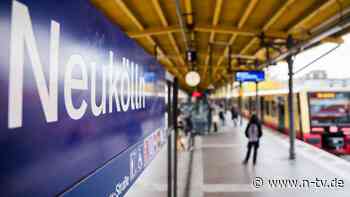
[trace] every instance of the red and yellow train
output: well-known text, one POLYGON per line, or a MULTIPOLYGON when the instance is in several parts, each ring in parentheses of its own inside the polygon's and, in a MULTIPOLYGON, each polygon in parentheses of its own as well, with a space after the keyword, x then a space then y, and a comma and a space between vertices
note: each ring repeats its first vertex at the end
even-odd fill
MULTIPOLYGON (((308 143, 336 154, 350 154, 350 91, 340 90, 331 90, 329 91, 298 91, 294 93, 294 112, 296 137, 308 143)), ((288 96, 287 91, 261 91, 259 94, 259 115, 262 121, 265 125, 283 133, 288 134, 289 130, 288 96)), ((251 113, 256 111, 255 93, 245 93, 242 99, 242 112, 244 116, 249 116, 251 113)))

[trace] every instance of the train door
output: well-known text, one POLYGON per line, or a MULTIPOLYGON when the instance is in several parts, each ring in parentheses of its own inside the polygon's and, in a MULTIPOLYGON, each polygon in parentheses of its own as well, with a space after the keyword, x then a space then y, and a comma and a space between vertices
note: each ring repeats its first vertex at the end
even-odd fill
POLYGON ((252 99, 250 96, 248 99, 248 107, 249 113, 252 112, 252 99))
POLYGON ((261 122, 264 122, 264 112, 265 106, 264 97, 260 97, 260 116, 261 122))
POLYGON ((278 130, 281 132, 283 132, 285 127, 285 115, 284 102, 282 97, 278 97, 278 102, 277 106, 278 110, 278 130))

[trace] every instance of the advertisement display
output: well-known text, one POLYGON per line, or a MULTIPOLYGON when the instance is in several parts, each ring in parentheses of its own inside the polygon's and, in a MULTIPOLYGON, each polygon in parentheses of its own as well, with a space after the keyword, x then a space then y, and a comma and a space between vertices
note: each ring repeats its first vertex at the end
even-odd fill
POLYGON ((149 55, 135 42, 127 37, 116 25, 112 23, 87 0, 62 1, 36 0, 0 0, 0 89, 1 93, 0 102, 0 184, 1 196, 92 196, 123 196, 128 189, 158 152, 165 140, 164 127, 165 106, 164 99, 165 91, 164 70, 153 57, 149 55))

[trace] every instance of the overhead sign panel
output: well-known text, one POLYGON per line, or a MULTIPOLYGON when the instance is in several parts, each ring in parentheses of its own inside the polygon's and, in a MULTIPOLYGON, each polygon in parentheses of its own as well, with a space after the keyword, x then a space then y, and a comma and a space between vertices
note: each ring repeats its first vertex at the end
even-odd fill
POLYGON ((245 82, 249 81, 252 82, 257 82, 265 80, 265 75, 264 71, 241 71, 236 73, 236 81, 245 82))

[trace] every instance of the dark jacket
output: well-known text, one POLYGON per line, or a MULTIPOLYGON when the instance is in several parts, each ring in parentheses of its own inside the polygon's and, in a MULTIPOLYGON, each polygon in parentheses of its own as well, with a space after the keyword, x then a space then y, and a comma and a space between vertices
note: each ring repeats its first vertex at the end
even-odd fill
POLYGON ((232 107, 231 110, 231 114, 233 119, 237 118, 238 117, 238 113, 236 109, 237 108, 232 107))
POLYGON ((258 138, 260 139, 262 135, 262 128, 260 122, 257 120, 253 120, 251 119, 248 124, 245 131, 245 135, 248 139, 249 138, 248 133, 249 129, 252 124, 255 124, 257 126, 258 130, 258 138))

